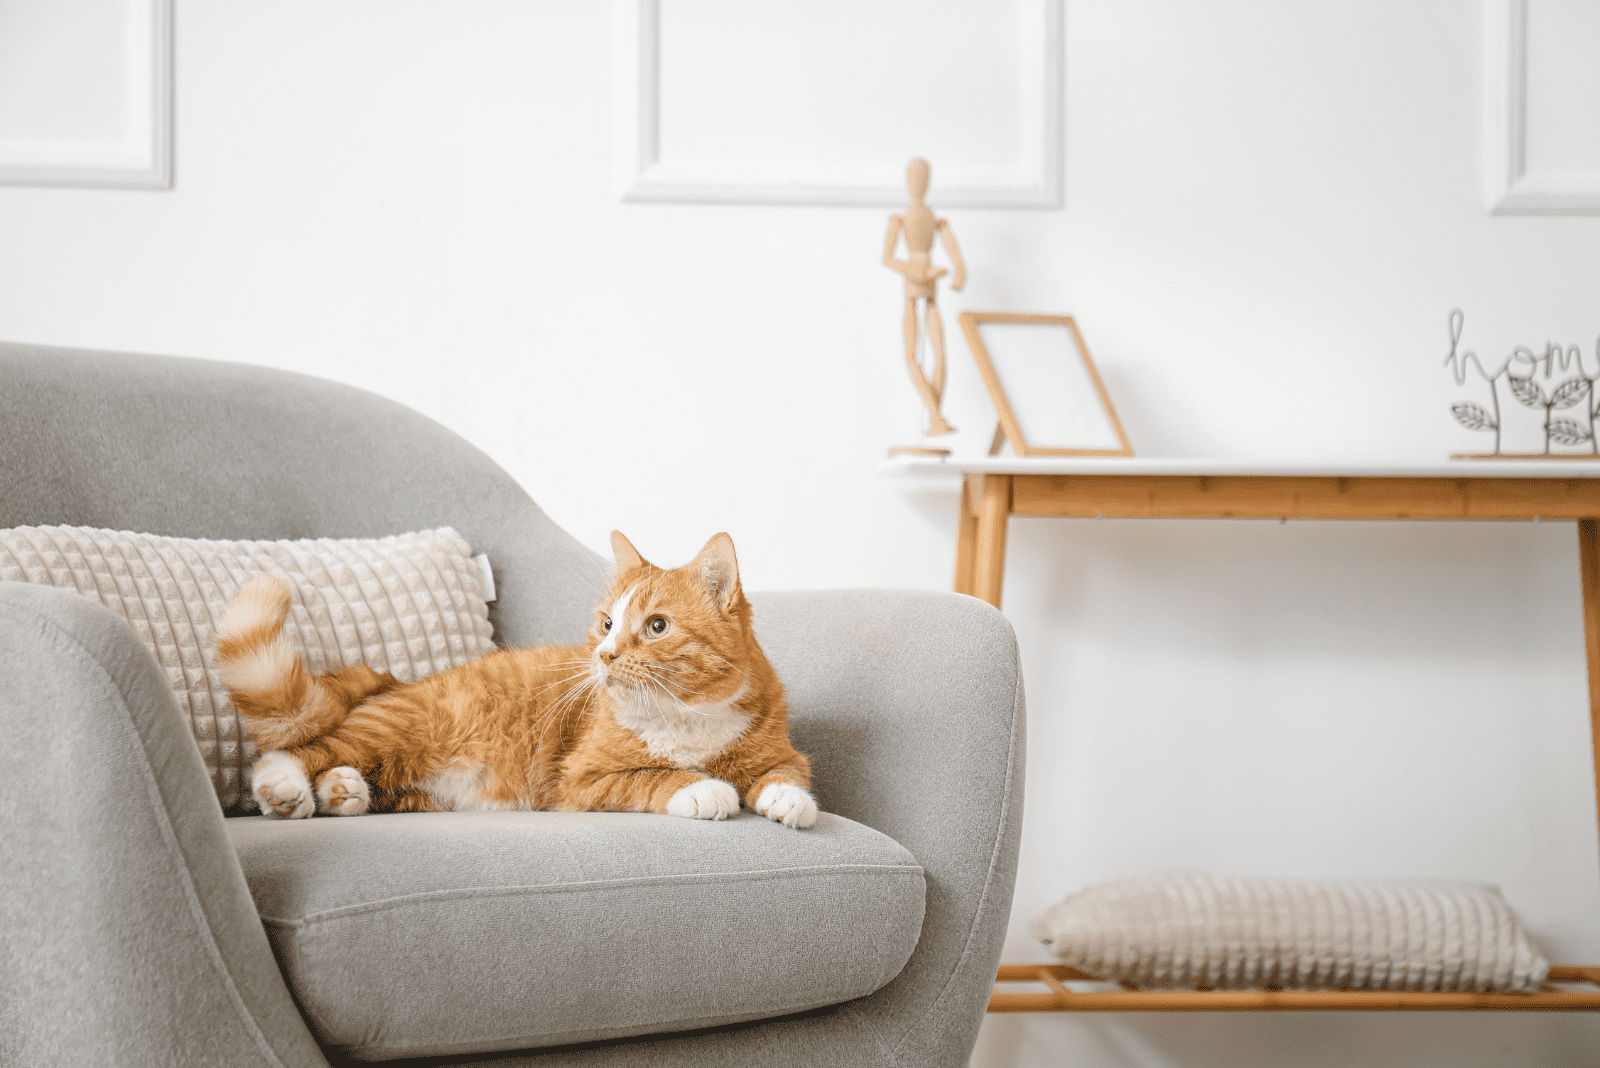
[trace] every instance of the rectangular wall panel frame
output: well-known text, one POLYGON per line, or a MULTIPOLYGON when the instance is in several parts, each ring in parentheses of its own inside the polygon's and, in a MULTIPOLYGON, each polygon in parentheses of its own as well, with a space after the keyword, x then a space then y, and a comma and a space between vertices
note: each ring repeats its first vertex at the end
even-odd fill
MULTIPOLYGON (((772 169, 753 174, 750 169, 674 164, 661 160, 659 63, 661 0, 615 0, 613 183, 624 201, 740 204, 902 206, 906 200, 905 184, 898 174, 883 184, 863 184, 855 172, 823 163, 801 174, 772 169)), ((1025 87, 1018 104, 1024 151, 1016 166, 975 177, 940 169, 934 199, 938 208, 1058 208, 1062 202, 1062 89, 1063 81, 1062 0, 1023 0, 1024 31, 1019 36, 1018 66, 1025 87)))
POLYGON ((1528 0, 1485 0, 1485 52, 1484 115, 1485 193, 1490 212, 1499 215, 1577 215, 1600 214, 1600 171, 1529 171, 1527 167, 1528 67, 1528 0))
POLYGON ((125 0, 128 17, 127 51, 129 71, 125 102, 127 122, 125 139, 114 142, 57 142, 0 140, 0 184, 15 185, 169 189, 172 179, 172 0, 125 0))

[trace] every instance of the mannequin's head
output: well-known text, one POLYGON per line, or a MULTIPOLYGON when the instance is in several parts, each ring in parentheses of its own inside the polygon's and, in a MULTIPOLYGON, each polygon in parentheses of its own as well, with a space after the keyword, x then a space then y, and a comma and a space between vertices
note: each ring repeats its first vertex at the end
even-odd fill
POLYGON ((924 198, 929 184, 931 169, 927 161, 917 157, 911 161, 907 168, 907 182, 908 190, 913 200, 920 200, 924 198))

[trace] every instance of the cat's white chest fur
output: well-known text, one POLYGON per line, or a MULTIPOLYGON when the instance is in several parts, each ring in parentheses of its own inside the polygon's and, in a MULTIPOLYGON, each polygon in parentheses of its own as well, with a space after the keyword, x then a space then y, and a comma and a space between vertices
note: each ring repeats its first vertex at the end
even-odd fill
POLYGON ((655 704, 646 702, 637 704, 617 700, 614 714, 618 723, 633 732, 646 746, 652 756, 667 760, 684 769, 699 769, 739 738, 749 726, 752 716, 733 707, 746 693, 747 687, 742 684, 738 691, 721 701, 690 705, 679 702, 655 704))

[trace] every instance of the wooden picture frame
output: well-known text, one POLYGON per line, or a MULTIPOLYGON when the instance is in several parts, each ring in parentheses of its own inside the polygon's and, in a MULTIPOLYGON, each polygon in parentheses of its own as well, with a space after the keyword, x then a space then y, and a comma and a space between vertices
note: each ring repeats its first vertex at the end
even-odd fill
MULTIPOLYGON (((1018 456, 1133 456, 1134 452, 1101 377, 1078 327, 1071 316, 1029 313, 963 311, 958 318, 972 353, 999 416, 999 426, 991 453, 997 452, 1002 433, 1018 456), (980 330, 982 324, 1025 324, 1062 328, 1081 361, 1088 394, 1097 399, 1105 420, 1104 426, 1097 428, 1102 440, 1081 446, 1030 441, 999 373, 995 357, 980 330)), ((1013 366, 1007 372, 1015 377, 1025 372, 1025 368, 1013 366)), ((1020 391, 1020 384, 1014 381, 1012 389, 1020 391)), ((1075 372, 1069 368, 1066 373, 1070 378, 1075 372)), ((1054 387, 1059 394, 1060 380, 1054 387)), ((1001 356, 1002 363, 1012 362, 1001 356)))

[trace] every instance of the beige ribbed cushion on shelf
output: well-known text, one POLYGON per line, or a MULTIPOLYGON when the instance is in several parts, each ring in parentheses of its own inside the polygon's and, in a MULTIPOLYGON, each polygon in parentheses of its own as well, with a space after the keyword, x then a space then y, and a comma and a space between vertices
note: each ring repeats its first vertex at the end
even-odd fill
POLYGON ((0 581, 23 581, 76 589, 119 614, 152 651, 187 716, 223 808, 254 807, 247 790, 248 769, 258 754, 214 669, 212 637, 233 592, 252 576, 271 571, 288 579, 295 599, 284 630, 312 673, 363 662, 409 682, 484 655, 494 647, 486 605, 469 547, 453 529, 443 528, 374 539, 275 541, 211 541, 79 527, 44 527, 0 529, 0 581))
POLYGON ((1104 979, 1127 982, 1143 988, 1257 988, 1518 992, 1538 989, 1550 965, 1496 889, 1487 886, 1440 882, 1309 882, 1166 873, 1105 883, 1071 895, 1033 920, 1029 930, 1066 963, 1104 979))

